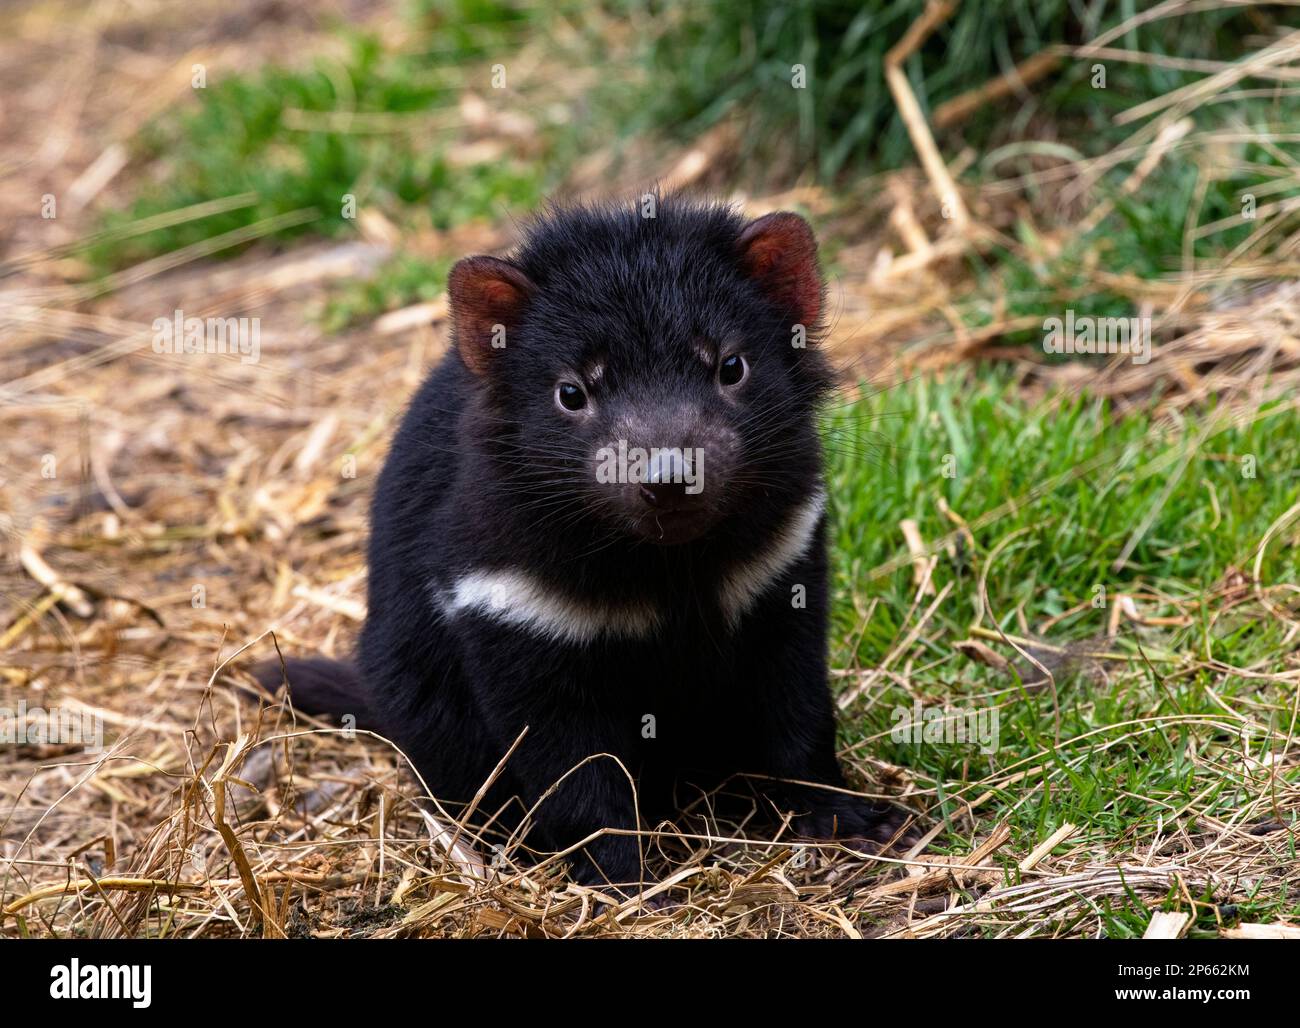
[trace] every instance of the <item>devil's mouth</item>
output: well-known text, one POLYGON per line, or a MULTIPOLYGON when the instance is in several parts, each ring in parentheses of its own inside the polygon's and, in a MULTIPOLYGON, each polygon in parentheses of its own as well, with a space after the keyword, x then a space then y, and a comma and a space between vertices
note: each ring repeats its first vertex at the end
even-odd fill
POLYGON ((660 545, 676 545, 694 540, 705 533, 712 525, 715 519, 709 511, 703 508, 658 511, 647 513, 638 520, 636 530, 643 538, 660 545))

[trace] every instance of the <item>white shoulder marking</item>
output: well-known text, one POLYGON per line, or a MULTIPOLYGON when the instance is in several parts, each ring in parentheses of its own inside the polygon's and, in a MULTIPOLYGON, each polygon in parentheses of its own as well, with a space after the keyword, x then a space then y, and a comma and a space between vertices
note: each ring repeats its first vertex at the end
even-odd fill
POLYGON ((545 637, 577 643, 587 643, 603 635, 638 638, 649 635, 660 621, 656 612, 647 605, 596 605, 573 599, 549 587, 538 578, 524 572, 512 571, 474 571, 458 579, 449 592, 441 593, 439 599, 443 610, 450 614, 471 611, 502 622, 526 628, 545 637))
MULTIPOLYGON (((520 626, 546 638, 582 644, 601 637, 646 638, 660 625, 660 615, 648 604, 606 605, 577 600, 546 585, 539 577, 517 570, 473 571, 457 579, 449 590, 436 590, 436 600, 448 616, 470 611, 506 624, 520 626)), ((793 512, 765 550, 729 571, 722 582, 719 600, 724 615, 733 629, 773 581, 807 552, 825 507, 826 495, 820 489, 793 512)))
POLYGON ((766 549, 732 570, 725 576, 721 591, 720 600, 724 615, 734 629, 741 619, 775 578, 785 571, 808 550, 825 507, 826 493, 820 489, 794 511, 766 549))

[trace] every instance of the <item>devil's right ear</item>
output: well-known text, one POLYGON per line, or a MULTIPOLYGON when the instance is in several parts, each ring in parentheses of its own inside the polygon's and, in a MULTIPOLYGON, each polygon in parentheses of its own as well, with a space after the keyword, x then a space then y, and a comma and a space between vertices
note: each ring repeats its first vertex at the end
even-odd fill
POLYGON ((469 370, 479 376, 488 375, 493 361, 507 345, 511 331, 518 326, 525 308, 534 291, 534 285, 521 269, 507 261, 489 256, 473 256, 459 260, 452 269, 448 281, 449 302, 453 326, 453 338, 461 359, 469 370))

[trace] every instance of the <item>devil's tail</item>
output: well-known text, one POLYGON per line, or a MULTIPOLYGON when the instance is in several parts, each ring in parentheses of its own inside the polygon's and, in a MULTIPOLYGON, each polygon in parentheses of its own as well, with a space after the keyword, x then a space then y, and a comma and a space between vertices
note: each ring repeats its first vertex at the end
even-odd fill
POLYGON ((367 693, 359 671, 354 664, 321 657, 273 659, 260 662, 251 670, 259 683, 272 694, 277 694, 287 683, 289 696, 295 709, 310 715, 337 720, 350 717, 356 719, 349 724, 362 729, 378 730, 375 717, 367 701, 367 693))

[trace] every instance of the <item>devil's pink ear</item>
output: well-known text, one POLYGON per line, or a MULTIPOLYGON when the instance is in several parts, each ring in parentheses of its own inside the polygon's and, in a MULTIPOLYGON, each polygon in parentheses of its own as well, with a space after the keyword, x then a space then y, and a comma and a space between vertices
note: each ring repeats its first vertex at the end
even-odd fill
POLYGON ((791 212, 774 212, 750 222, 741 233, 737 244, 742 270, 755 281, 774 304, 794 317, 797 323, 810 326, 817 322, 822 306, 822 285, 817 258, 817 244, 811 228, 803 218, 791 212))
POLYGON ((475 375, 483 376, 488 373, 493 360, 507 344, 510 331, 518 325, 534 286, 522 270, 507 261, 487 256, 472 256, 458 261, 452 269, 448 281, 449 301, 456 347, 463 362, 475 375))

